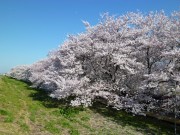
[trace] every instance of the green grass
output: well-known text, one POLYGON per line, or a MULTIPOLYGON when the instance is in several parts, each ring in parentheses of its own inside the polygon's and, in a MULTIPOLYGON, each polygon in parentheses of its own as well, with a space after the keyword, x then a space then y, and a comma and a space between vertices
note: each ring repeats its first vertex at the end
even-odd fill
MULTIPOLYGON (((167 123, 153 118, 138 116, 133 116, 122 111, 117 111, 111 108, 107 108, 102 104, 98 103, 94 103, 92 107, 88 108, 78 107, 72 107, 68 106, 64 100, 59 101, 55 99, 51 99, 48 94, 43 91, 30 88, 29 85, 23 82, 10 78, 4 76, 0 76, 0 135, 37 135, 51 135, 55 134, 60 135, 159 135, 169 135, 174 134, 174 128, 173 124, 167 123)), ((176 130, 180 133, 180 127, 176 130)))

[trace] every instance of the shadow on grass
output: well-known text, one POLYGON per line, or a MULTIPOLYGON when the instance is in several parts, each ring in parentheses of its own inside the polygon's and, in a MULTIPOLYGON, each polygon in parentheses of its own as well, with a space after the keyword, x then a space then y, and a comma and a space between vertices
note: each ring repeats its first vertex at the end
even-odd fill
MULTIPOLYGON (((137 131, 140 131, 148 135, 162 135, 160 134, 173 135, 174 133, 174 125, 170 123, 156 119, 156 118, 140 116, 134 116, 131 114, 126 113, 128 112, 122 111, 118 111, 110 107, 105 107, 107 106, 99 102, 95 102, 92 107, 89 108, 96 113, 98 113, 113 121, 122 126, 130 126, 134 127, 137 131)), ((58 112, 63 114, 71 112, 71 109, 74 107, 69 107, 69 102, 73 97, 67 98, 69 99, 60 100, 54 99, 50 97, 49 96, 50 93, 46 92, 47 91, 31 88, 28 86, 31 84, 26 82, 27 85, 25 86, 27 90, 31 90, 35 91, 28 95, 34 99, 32 100, 36 100, 41 102, 45 107, 50 108, 64 108, 63 111, 58 112)), ((180 135, 180 125, 178 125, 177 128, 177 135, 180 135)), ((78 111, 84 111, 83 109, 81 110, 81 109, 78 111)))
MULTIPOLYGON (((156 118, 144 116, 134 116, 131 114, 124 111, 119 111, 114 109, 110 107, 105 107, 107 106, 99 102, 95 102, 93 106, 89 108, 91 108, 95 113, 98 113, 104 116, 110 118, 108 119, 112 120, 118 124, 119 124, 122 126, 130 126, 134 127, 138 131, 144 132, 144 134, 153 135, 160 135, 165 134, 170 135, 174 135, 174 124, 156 119, 156 118)), ((180 125, 177 126, 177 131, 178 135, 180 134, 180 125)))
POLYGON ((36 92, 30 94, 29 96, 33 98, 33 100, 36 100, 41 102, 45 107, 50 108, 56 108, 64 106, 68 105, 67 104, 67 99, 63 100, 59 100, 54 98, 51 98, 49 95, 50 93, 40 89, 31 88, 28 86, 27 85, 26 89, 31 90, 35 90, 36 92))

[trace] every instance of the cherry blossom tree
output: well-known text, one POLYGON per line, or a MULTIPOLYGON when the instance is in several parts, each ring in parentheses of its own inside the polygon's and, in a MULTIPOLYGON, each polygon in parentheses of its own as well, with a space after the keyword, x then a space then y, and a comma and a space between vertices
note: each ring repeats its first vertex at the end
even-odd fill
MULTIPOLYGON (((131 12, 118 17, 108 15, 107 13, 103 15, 99 23, 92 27, 88 22, 84 21, 83 22, 86 28, 86 32, 75 35, 69 35, 68 39, 56 50, 49 53, 48 57, 45 59, 26 67, 20 67, 13 69, 7 75, 26 81, 30 81, 34 87, 49 91, 52 98, 62 99, 70 96, 73 97, 71 101, 71 106, 76 106, 81 105, 88 106, 92 105, 94 101, 99 100, 104 102, 108 105, 118 109, 123 109, 131 113, 145 115, 149 112, 160 112, 164 115, 170 115, 175 112, 171 109, 175 107, 180 108, 179 86, 180 78, 180 13, 179 11, 172 13, 172 15, 168 16, 163 11, 159 12, 151 12, 148 14, 144 14, 139 12, 135 13, 131 12), (177 104, 173 104, 175 100, 177 104)), ((176 111, 177 117, 180 117, 180 112, 176 111)))
POLYGON ((30 68, 30 66, 29 66, 23 65, 25 66, 19 66, 11 69, 11 71, 5 74, 13 78, 17 78, 16 79, 28 82, 30 82, 29 79, 31 75, 30 68))

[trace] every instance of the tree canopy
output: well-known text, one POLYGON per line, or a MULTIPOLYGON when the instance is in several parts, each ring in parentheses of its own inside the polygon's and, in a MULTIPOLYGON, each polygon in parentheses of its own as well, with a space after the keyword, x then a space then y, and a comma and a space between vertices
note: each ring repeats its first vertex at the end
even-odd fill
MULTIPOLYGON (((50 52, 47 58, 29 66, 21 66, 13 69, 6 75, 22 80, 31 82, 33 87, 39 88, 49 91, 52 98, 62 99, 70 96, 73 97, 71 101, 71 106, 80 106, 78 105, 88 106, 92 105, 93 101, 98 100, 105 102, 107 106, 111 106, 117 109, 122 109, 132 113, 144 115, 148 112, 157 112, 164 115, 172 115, 174 112, 174 107, 180 108, 180 53, 180 12, 177 11, 168 16, 163 11, 159 12, 152 12, 145 14, 139 12, 135 13, 131 12, 118 17, 109 15, 107 13, 103 15, 99 23, 92 27, 88 22, 84 21, 83 22, 86 28, 86 32, 75 35, 70 35, 68 38, 57 50, 50 52)), ((180 117, 180 111, 178 108, 177 112, 177 116, 180 117)))

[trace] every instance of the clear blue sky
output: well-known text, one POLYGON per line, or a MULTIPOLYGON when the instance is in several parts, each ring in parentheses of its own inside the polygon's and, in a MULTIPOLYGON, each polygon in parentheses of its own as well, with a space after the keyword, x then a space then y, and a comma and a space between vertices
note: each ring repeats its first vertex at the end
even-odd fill
POLYGON ((99 21, 100 15, 105 12, 109 12, 111 14, 120 15, 125 13, 129 11, 135 11, 139 10, 147 13, 150 11, 158 11, 163 9, 168 14, 173 11, 180 9, 180 0, 0 0, 0 73, 6 72, 11 68, 18 65, 31 64, 41 59, 45 58, 49 51, 58 47, 66 38, 67 34, 74 34, 85 31, 83 23, 82 25, 82 20, 85 20, 89 22, 94 25, 99 21))

